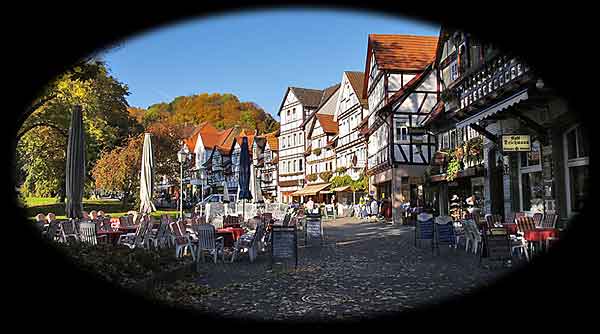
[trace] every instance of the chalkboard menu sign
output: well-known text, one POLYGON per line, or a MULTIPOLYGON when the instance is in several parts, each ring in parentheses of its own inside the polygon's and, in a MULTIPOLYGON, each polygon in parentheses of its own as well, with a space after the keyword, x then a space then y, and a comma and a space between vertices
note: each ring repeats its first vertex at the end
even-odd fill
POLYGON ((295 226, 273 226, 271 233, 271 263, 282 263, 289 264, 293 263, 295 268, 297 265, 297 235, 295 226))
POLYGON ((320 214, 307 214, 305 221, 305 245, 319 245, 323 242, 323 238, 322 219, 320 214))
POLYGON ((484 236, 484 242, 485 252, 481 252, 485 254, 487 259, 496 261, 507 260, 511 259, 511 250, 509 237, 506 229, 502 228, 492 228, 487 230, 484 236))

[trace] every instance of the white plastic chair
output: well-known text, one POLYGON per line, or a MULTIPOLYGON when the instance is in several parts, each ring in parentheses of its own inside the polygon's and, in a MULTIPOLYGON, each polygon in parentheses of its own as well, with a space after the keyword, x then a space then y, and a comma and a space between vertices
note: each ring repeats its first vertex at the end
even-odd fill
POLYGON ((92 222, 81 222, 79 225, 80 235, 79 240, 83 242, 92 244, 93 245, 97 245, 98 243, 98 238, 102 238, 106 239, 108 237, 105 235, 100 236, 102 237, 98 237, 96 233, 96 224, 92 222))
POLYGON ((172 235, 172 240, 175 245, 175 254, 176 258, 180 258, 185 255, 186 251, 190 252, 195 262, 196 257, 191 240, 190 236, 184 233, 179 223, 180 222, 171 222, 169 225, 172 235))
POLYGON ((213 256, 214 263, 216 264, 219 251, 221 252, 223 262, 225 261, 224 257, 223 246, 223 238, 221 237, 215 238, 216 229, 213 225, 209 224, 196 224, 192 226, 195 232, 198 239, 196 247, 197 260, 202 260, 204 263, 204 252, 208 251, 209 255, 213 256))
POLYGON ((482 237, 477 226, 473 220, 463 220, 463 226, 465 230, 465 234, 466 242, 465 250, 469 252, 469 244, 471 244, 471 249, 474 254, 476 254, 479 248, 479 246, 482 242, 482 237))

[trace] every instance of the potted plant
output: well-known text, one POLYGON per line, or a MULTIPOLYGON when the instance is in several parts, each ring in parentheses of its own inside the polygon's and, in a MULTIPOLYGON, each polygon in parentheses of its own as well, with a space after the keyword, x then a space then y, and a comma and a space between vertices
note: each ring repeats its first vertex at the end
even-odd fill
POLYGON ((308 181, 313 182, 317 180, 317 174, 315 173, 313 174, 308 174, 307 177, 308 181))
POLYGON ((322 151, 321 148, 316 148, 312 151, 314 155, 318 156, 320 155, 322 151))
POLYGON ((446 173, 446 180, 449 181, 453 181, 456 177, 460 168, 460 160, 458 160, 455 154, 451 154, 450 159, 447 166, 446 173))
POLYGON ((346 172, 347 170, 347 168, 342 166, 343 167, 338 167, 336 170, 336 171, 338 174, 342 174, 346 172))

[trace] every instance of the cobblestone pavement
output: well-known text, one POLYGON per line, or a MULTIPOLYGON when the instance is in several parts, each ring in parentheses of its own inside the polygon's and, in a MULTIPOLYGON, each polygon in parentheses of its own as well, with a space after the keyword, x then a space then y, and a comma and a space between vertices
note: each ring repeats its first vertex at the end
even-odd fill
POLYGON ((321 247, 304 247, 301 238, 297 270, 284 271, 271 268, 269 254, 261 254, 252 265, 246 257, 235 263, 203 264, 202 272, 197 278, 198 283, 212 288, 214 292, 200 298, 197 308, 215 314, 239 318, 253 318, 259 320, 318 320, 333 319, 356 320, 386 313, 412 309, 448 298, 464 295, 490 283, 510 270, 496 266, 489 268, 485 265, 480 266, 478 256, 466 253, 463 249, 442 248, 440 254, 433 255, 429 242, 423 242, 422 247, 414 247, 414 227, 374 222, 362 222, 352 217, 324 223, 325 244, 321 247))

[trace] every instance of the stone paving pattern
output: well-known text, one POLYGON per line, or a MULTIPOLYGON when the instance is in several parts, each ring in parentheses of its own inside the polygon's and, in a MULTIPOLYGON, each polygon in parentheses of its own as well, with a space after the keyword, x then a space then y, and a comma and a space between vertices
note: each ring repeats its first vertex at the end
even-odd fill
POLYGON ((212 289, 212 293, 199 297, 196 308, 214 314, 241 319, 270 320, 357 320, 387 313, 412 309, 438 302, 446 298, 461 296, 487 285, 508 272, 509 268, 498 266, 488 266, 485 261, 480 267, 478 255, 465 253, 464 249, 442 247, 440 255, 432 254, 430 243, 425 240, 419 248, 414 246, 414 227, 377 222, 365 222, 351 217, 324 223, 325 244, 321 247, 303 247, 303 238, 299 239, 300 246, 297 270, 288 271, 271 268, 269 253, 262 253, 252 265, 246 256, 234 264, 218 262, 204 264, 196 282, 212 289))

